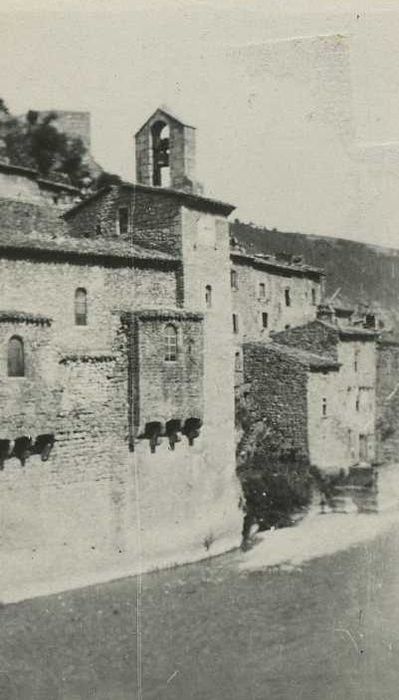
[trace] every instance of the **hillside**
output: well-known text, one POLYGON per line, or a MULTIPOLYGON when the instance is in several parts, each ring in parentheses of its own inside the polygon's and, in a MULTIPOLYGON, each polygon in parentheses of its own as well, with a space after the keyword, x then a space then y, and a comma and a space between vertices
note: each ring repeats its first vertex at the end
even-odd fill
POLYGON ((381 313, 387 327, 393 326, 399 331, 399 250, 381 247, 339 238, 335 238, 280 231, 257 227, 236 220, 231 225, 231 235, 248 250, 255 252, 278 254, 283 252, 302 256, 306 263, 322 267, 326 273, 325 287, 327 298, 340 288, 340 295, 354 305, 367 303, 373 309, 381 313))

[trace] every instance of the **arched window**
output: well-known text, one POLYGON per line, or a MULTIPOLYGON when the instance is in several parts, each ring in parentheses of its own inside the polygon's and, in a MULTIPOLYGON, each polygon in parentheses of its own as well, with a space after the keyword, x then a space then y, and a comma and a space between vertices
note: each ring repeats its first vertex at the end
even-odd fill
POLYGON ((170 187, 170 162, 169 158, 170 148, 169 127, 163 120, 159 120, 153 124, 151 129, 153 158, 153 185, 156 186, 170 187))
POLYGON ((206 285, 205 290, 205 301, 207 309, 212 307, 212 289, 211 285, 206 285))
POLYGON ((82 288, 78 288, 75 292, 75 324, 79 326, 87 326, 87 294, 86 289, 82 288))
POLYGON ((165 361, 172 362, 177 361, 177 352, 178 348, 177 337, 177 330, 173 324, 169 324, 165 327, 164 336, 164 357, 165 361))
POLYGON ((23 340, 19 336, 14 336, 10 338, 8 345, 8 376, 13 377, 21 377, 25 376, 25 371, 24 348, 23 340))

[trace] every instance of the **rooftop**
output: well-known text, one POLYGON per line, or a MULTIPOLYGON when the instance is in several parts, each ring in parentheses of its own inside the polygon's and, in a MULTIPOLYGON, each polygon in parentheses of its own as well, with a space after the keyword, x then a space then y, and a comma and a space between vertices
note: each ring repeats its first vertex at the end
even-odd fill
POLYGON ((275 353, 284 356, 293 360, 307 369, 311 371, 316 371, 320 370, 327 371, 331 370, 335 371, 339 369, 340 364, 330 357, 314 353, 297 348, 277 343, 264 343, 259 342, 255 343, 249 343, 246 345, 262 346, 266 352, 275 353))
POLYGON ((56 207, 35 205, 31 203, 0 199, 0 251, 17 252, 38 256, 43 254, 77 260, 81 258, 89 261, 101 263, 107 261, 123 266, 135 261, 143 261, 173 265, 179 264, 178 259, 166 253, 131 244, 126 241, 102 238, 85 238, 68 236, 68 227, 56 207))
POLYGON ((133 183, 123 181, 115 185, 109 185, 104 187, 66 211, 63 215, 66 220, 73 217, 79 211, 92 201, 101 197, 113 188, 125 188, 129 189, 134 193, 138 192, 149 193, 174 199, 183 205, 199 210, 216 213, 227 217, 235 208, 233 205, 201 195, 174 189, 133 183))
POLYGON ((3 161, 0 161, 0 172, 12 175, 18 175, 32 179, 38 182, 39 186, 41 185, 45 188, 53 189, 59 191, 65 191, 71 194, 79 195, 80 191, 78 188, 70 184, 63 182, 59 179, 47 178, 41 177, 39 171, 35 169, 11 163, 7 163, 3 161))
POLYGON ((338 326, 323 320, 318 320, 315 322, 322 325, 339 333, 339 337, 343 339, 359 338, 373 340, 377 339, 379 335, 377 331, 364 328, 365 327, 353 326, 348 326, 344 327, 338 326))
POLYGON ((242 249, 237 250, 232 247, 230 255, 231 259, 236 262, 275 271, 299 274, 312 274, 320 277, 326 273, 320 268, 308 265, 302 262, 286 261, 273 255, 261 254, 251 254, 242 249))

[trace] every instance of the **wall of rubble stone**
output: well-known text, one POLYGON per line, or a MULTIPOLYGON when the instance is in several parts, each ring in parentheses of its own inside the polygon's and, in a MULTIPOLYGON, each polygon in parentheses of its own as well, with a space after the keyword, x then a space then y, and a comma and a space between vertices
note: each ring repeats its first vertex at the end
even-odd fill
POLYGON ((266 451, 278 458, 292 452, 292 459, 309 457, 308 435, 307 370, 293 359, 281 354, 270 346, 264 346, 259 343, 249 343, 244 345, 244 383, 243 387, 246 415, 246 419, 252 427, 261 422, 265 423, 268 433, 266 451))
POLYGON ((399 449, 399 347, 397 343, 383 341, 378 344, 377 353, 376 394, 378 451, 377 460, 383 462, 396 462, 399 449))
POLYGON ((67 218, 71 234, 76 236, 92 238, 100 236, 117 239, 126 240, 134 244, 148 248, 170 253, 178 254, 181 248, 181 228, 179 206, 176 200, 159 190, 152 191, 134 190, 128 186, 112 186, 108 191, 99 194, 86 202, 85 206, 75 212, 67 218), (120 234, 118 228, 118 211, 119 207, 127 207, 129 224, 127 232, 120 234))
POLYGON ((239 263, 233 259, 232 268, 235 274, 235 286, 232 286, 232 300, 233 312, 238 315, 238 329, 234 338, 237 344, 262 340, 267 340, 271 331, 282 331, 287 326, 296 326, 314 320, 316 316, 317 305, 321 298, 321 286, 318 280, 307 277, 303 274, 291 274, 285 271, 272 270, 247 264, 239 263), (285 291, 289 289, 289 296, 290 306, 286 305, 285 291), (260 293, 260 284, 264 285, 264 295, 260 293), (268 316, 264 319, 263 314, 268 316))

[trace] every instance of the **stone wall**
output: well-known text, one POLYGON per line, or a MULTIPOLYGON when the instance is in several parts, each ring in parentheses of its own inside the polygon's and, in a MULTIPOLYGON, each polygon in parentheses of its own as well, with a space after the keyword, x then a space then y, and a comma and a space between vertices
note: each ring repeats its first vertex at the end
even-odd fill
POLYGON ((180 209, 177 201, 158 189, 154 192, 141 190, 128 186, 112 186, 106 191, 94 196, 81 207, 67 215, 71 235, 90 238, 101 236, 129 241, 133 244, 174 254, 178 254, 181 249, 181 236, 180 209), (127 233, 119 234, 118 225, 118 207, 127 207, 129 224, 127 233))
POLYGON ((376 337, 355 331, 352 336, 344 331, 341 335, 338 329, 318 321, 273 335, 273 341, 329 357, 337 361, 340 365, 339 371, 331 375, 335 396, 330 392, 330 383, 314 377, 309 385, 309 405, 311 409, 309 429, 312 433, 311 448, 312 461, 317 466, 322 465, 332 471, 351 466, 363 461, 371 462, 375 461, 375 432, 376 410, 375 400, 376 384, 376 337), (328 407, 327 418, 320 413, 322 398, 326 398, 328 407), (324 441, 324 455, 322 445, 320 440, 324 441))
POLYGON ((281 343, 290 346, 299 348, 314 353, 322 355, 327 355, 336 361, 337 355, 338 329, 328 327, 321 322, 315 321, 302 326, 295 327, 273 335, 273 342, 281 343))
POLYGON ((255 427, 257 423, 263 422, 268 431, 266 450, 273 457, 285 456, 291 452, 293 462, 295 458, 307 458, 309 454, 308 437, 307 370, 293 359, 283 355, 271 346, 258 343, 246 343, 244 347, 244 391, 245 408, 250 425, 255 427))
POLYGON ((232 315, 230 285, 229 239, 228 223, 224 218, 183 207, 182 214, 182 253, 184 272, 184 301, 186 310, 201 311, 204 315, 204 441, 205 459, 215 480, 215 494, 220 501, 220 508, 223 513, 224 531, 234 533, 238 539, 241 528, 242 515, 238 509, 239 485, 235 473, 234 404, 233 364, 234 356, 232 340, 232 315))
POLYGON ((348 428, 345 417, 342 421, 342 407, 341 403, 342 395, 339 389, 338 371, 309 373, 307 392, 308 408, 308 435, 310 463, 323 471, 336 473, 342 468, 346 468, 355 462, 355 457, 353 453, 353 447, 348 440, 348 428))
POLYGON ((383 341, 378 344, 377 355, 376 395, 377 413, 378 457, 378 461, 396 462, 399 449, 399 345, 394 342, 387 342, 383 341))
POLYGON ((176 303, 176 280, 174 271, 130 267, 110 268, 94 265, 81 265, 64 262, 37 262, 26 260, 3 259, 0 260, 0 292, 3 308, 46 315, 53 319, 54 342, 63 350, 72 352, 83 349, 95 351, 109 349, 112 337, 111 314, 114 309, 127 311, 146 306, 155 307, 165 305, 174 307, 176 303), (88 308, 88 326, 75 326, 74 301, 75 290, 83 286, 87 292, 88 308))
POLYGON ((296 326, 314 320, 316 316, 317 305, 321 298, 321 287, 320 282, 304 275, 303 273, 296 275, 283 270, 274 270, 236 262, 233 257, 232 269, 235 273, 236 285, 231 290, 233 311, 238 317, 238 331, 234 336, 237 346, 242 343, 268 339, 271 331, 283 331, 287 325, 296 326), (291 306, 285 304, 285 289, 289 289, 291 306), (260 283, 265 284, 265 297, 260 296, 260 283), (262 313, 267 313, 267 328, 263 323, 262 313), (314 304, 312 297, 313 288, 315 293, 314 304))
POLYGON ((169 127, 169 151, 170 187, 178 190, 193 191, 195 183, 195 129, 180 122, 162 110, 157 110, 135 136, 136 156, 136 176, 137 182, 147 185, 153 185, 153 148, 151 130, 154 123, 161 121, 169 127))
MULTIPOLYGON (((47 352, 42 371, 25 380, 28 391, 13 405, 8 397, 11 379, 0 376, 0 390, 5 404, 8 400, 7 420, 1 437, 15 435, 18 427, 54 431, 56 442, 47 462, 42 462, 39 455, 31 455, 23 468, 16 458, 6 459, 5 468, 0 473, 0 507, 2 526, 0 545, 0 564, 2 572, 2 601, 8 601, 106 580, 155 568, 190 561, 221 552, 239 543, 240 517, 232 530, 232 507, 239 514, 236 500, 232 501, 233 477, 226 483, 225 465, 214 460, 212 426, 205 424, 192 444, 188 436, 182 435, 172 450, 168 436, 161 436, 153 452, 148 439, 137 438, 133 447, 129 444, 129 425, 128 336, 125 323, 119 323, 116 314, 113 325, 115 332, 108 352, 59 353, 51 366, 49 335, 52 327, 31 326, 37 352, 47 352), (36 399, 35 418, 45 415, 44 427, 29 422, 31 404, 27 401, 24 421, 18 423, 20 407, 29 396, 36 399), (48 376, 44 372, 54 367, 48 376)), ((151 349, 147 344, 143 359, 144 375, 146 357, 151 361, 151 349)))
POLYGON ((159 422, 164 435, 167 422, 176 420, 182 429, 188 420, 194 418, 199 420, 202 426, 204 412, 203 377, 204 372, 203 355, 203 330, 202 315, 183 311, 163 310, 159 309, 152 311, 148 310, 136 312, 129 320, 132 339, 132 393, 135 407, 133 419, 136 435, 144 434, 147 423, 159 422), (166 338, 165 334, 170 326, 175 330, 177 343, 176 360, 169 360, 165 357, 166 347, 166 338))

